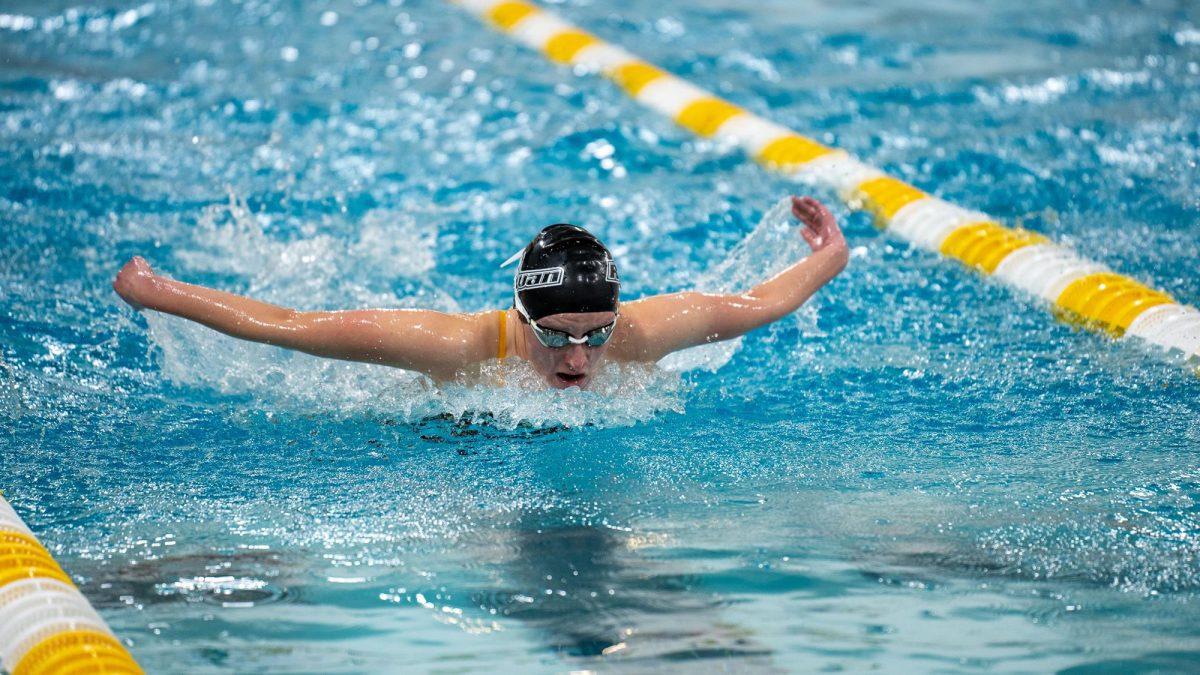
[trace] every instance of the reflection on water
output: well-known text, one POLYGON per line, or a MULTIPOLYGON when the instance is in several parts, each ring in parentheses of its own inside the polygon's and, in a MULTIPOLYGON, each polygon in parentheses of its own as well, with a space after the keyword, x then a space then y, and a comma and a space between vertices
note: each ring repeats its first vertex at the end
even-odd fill
POLYGON ((95 576, 82 586, 93 605, 100 609, 131 605, 163 604, 176 602, 207 603, 222 607, 248 607, 280 602, 296 602, 289 592, 302 581, 288 575, 288 571, 299 567, 303 562, 293 553, 285 555, 274 551, 241 551, 228 555, 215 552, 165 556, 148 560, 133 561, 124 565, 104 565, 92 572, 95 576))
POLYGON ((560 524, 542 514, 527 514, 512 533, 514 554, 501 565, 499 588, 510 588, 507 592, 475 598, 481 605, 537 629, 548 648, 574 658, 620 655, 621 660, 664 659, 670 661, 715 658, 764 658, 772 652, 755 642, 751 632, 722 620, 721 611, 725 601, 689 577, 662 573, 658 564, 638 553, 645 540, 621 529, 575 524, 560 524))
MULTIPOLYGON (((348 556, 314 550, 281 552, 268 550, 165 555, 118 564, 105 563, 87 571, 93 577, 81 586, 98 609, 134 608, 151 616, 174 613, 171 607, 180 603, 208 606, 207 626, 190 627, 201 635, 220 635, 245 622, 238 613, 282 603, 305 614, 278 608, 287 621, 247 626, 265 644, 286 652, 300 649, 302 642, 321 639, 328 630, 306 613, 317 603, 343 607, 370 606, 369 595, 415 610, 430 611, 446 624, 476 635, 524 626, 542 650, 569 661, 627 663, 735 658, 743 666, 770 670, 772 651, 755 638, 755 630, 725 616, 729 592, 736 590, 739 574, 691 574, 645 556, 642 549, 664 546, 662 537, 635 534, 624 528, 577 523, 564 513, 532 511, 521 514, 505 527, 472 533, 487 545, 466 550, 440 550, 442 569, 449 558, 462 566, 462 573, 438 573, 436 587, 405 569, 421 564, 412 558, 387 564, 314 567, 314 559, 341 560, 348 556), (472 578, 471 570, 484 570, 486 582, 472 578), (390 583, 386 593, 369 590, 390 583)), ((154 634, 177 634, 169 622, 150 621, 154 634)), ((388 616, 377 613, 374 628, 386 630, 388 616)))
MULTIPOLYGON (((1126 572, 1120 557, 1097 557, 1085 539, 1057 547, 1052 558, 1013 560, 1008 553, 979 546, 980 535, 1020 521, 1020 516, 995 505, 985 514, 952 496, 805 487, 765 475, 719 486, 674 476, 668 489, 631 457, 607 467, 601 458, 554 478, 555 488, 570 491, 518 506, 538 489, 525 472, 544 462, 570 468, 578 457, 555 449, 576 446, 587 431, 528 431, 522 457, 499 456, 487 448, 512 434, 450 420, 429 420, 408 430, 406 438, 429 437, 428 454, 395 462, 396 473, 446 461, 458 473, 434 483, 392 491, 359 474, 361 466, 324 465, 333 482, 326 496, 299 505, 282 493, 243 503, 218 522, 194 517, 190 526, 123 546, 125 552, 94 560, 67 557, 68 567, 84 577, 83 589, 152 664, 174 664, 176 640, 195 645, 184 658, 199 670, 251 663, 336 672, 346 658, 371 671, 389 670, 399 639, 415 663, 485 658, 537 669, 585 669, 607 664, 652 668, 698 660, 748 670, 843 668, 854 670, 901 663, 915 669, 966 662, 982 667, 1032 658, 1056 668, 1081 663, 1077 641, 1113 635, 1145 652, 1151 663, 1184 663, 1195 657, 1196 624, 1181 624, 1178 616, 1191 613, 1191 591, 1141 596, 1106 581, 1126 572), (337 513, 351 495, 358 499, 351 512, 337 513)), ((1170 570, 1175 563, 1162 560, 1142 568, 1170 570)), ((764 459, 747 449, 743 465, 764 459)), ((778 463, 767 474, 791 471, 778 463)))

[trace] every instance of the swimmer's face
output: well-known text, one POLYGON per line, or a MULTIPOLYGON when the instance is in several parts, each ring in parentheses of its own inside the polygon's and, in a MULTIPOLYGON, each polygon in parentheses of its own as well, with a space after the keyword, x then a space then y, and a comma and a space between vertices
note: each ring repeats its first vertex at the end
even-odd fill
MULTIPOLYGON (((539 342, 528 324, 523 324, 530 360, 535 368, 553 387, 561 389, 573 386, 585 388, 590 384, 594 371, 601 362, 613 339, 598 347, 591 347, 585 344, 571 344, 562 348, 547 348, 539 342)), ((564 313, 547 316, 537 321, 538 325, 543 328, 565 332, 576 338, 583 338, 589 331, 609 325, 618 317, 614 312, 592 312, 588 313, 564 313)))

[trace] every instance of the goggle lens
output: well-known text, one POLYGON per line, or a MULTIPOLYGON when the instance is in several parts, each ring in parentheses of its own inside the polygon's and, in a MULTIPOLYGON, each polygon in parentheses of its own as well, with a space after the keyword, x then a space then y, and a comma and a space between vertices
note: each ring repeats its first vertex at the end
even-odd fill
POLYGON ((581 338, 575 338, 565 332, 541 327, 534 321, 529 322, 538 341, 545 347, 555 349, 567 347, 571 344, 585 344, 590 347, 604 346, 610 338, 615 328, 616 319, 612 323, 589 331, 581 338))

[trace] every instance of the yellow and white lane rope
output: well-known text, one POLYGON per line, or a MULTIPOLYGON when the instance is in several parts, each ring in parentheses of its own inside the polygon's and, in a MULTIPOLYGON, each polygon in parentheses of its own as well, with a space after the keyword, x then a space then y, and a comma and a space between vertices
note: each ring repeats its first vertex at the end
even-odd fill
POLYGON ((4 498, 0 495, 0 671, 18 675, 81 673, 139 674, 143 672, 67 575, 37 539, 4 498))
POLYGON ((1135 336, 1183 357, 1189 364, 1200 364, 1200 310, 1181 304, 1168 295, 1086 259, 1036 233, 1002 225, 988 215, 951 204, 840 151, 764 119, 664 71, 530 3, 519 0, 452 0, 504 33, 545 54, 552 61, 603 74, 639 102, 667 116, 700 136, 721 139, 737 144, 759 163, 805 182, 834 189, 852 208, 870 210, 879 226, 917 246, 937 252, 1050 302, 1059 316, 1117 337, 1135 336))

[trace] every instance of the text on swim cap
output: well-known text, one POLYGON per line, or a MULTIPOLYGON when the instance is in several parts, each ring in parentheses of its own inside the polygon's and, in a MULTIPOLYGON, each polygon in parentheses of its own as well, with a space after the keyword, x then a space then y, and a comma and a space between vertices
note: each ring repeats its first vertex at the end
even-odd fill
POLYGON ((516 278, 515 287, 517 291, 562 285, 564 276, 564 268, 560 267, 547 268, 524 271, 519 273, 516 278))

